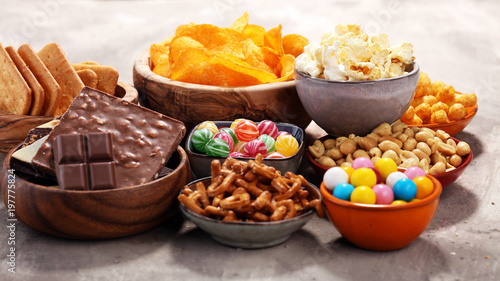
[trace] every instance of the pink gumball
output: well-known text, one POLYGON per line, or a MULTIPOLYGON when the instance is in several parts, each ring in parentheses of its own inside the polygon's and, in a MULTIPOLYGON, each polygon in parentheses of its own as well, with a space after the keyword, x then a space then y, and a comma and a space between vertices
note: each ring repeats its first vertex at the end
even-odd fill
POLYGON ((286 157, 282 154, 278 152, 273 152, 269 154, 264 158, 270 158, 277 159, 284 158, 286 157))
POLYGON ((419 167, 415 166, 407 168, 405 172, 404 173, 409 179, 413 179, 420 176, 424 176, 425 178, 426 174, 425 171, 419 167))
POLYGON ((237 157, 244 157, 242 153, 235 151, 231 152, 230 151, 229 157, 234 157, 232 158, 237 157))
POLYGON ((215 134, 214 138, 218 138, 222 139, 227 142, 229 146, 229 150, 232 151, 234 146, 234 141, 231 135, 222 131, 219 131, 219 132, 215 134))
POLYGON ((356 169, 363 168, 373 168, 374 166, 373 162, 368 158, 366 157, 359 157, 355 159, 354 159, 352 163, 352 168, 356 170, 356 169))
POLYGON ((267 152, 267 148, 265 144, 262 140, 258 139, 254 139, 254 140, 249 141, 247 145, 244 148, 243 156, 248 157, 254 157, 259 153, 263 156, 265 156, 267 152))
POLYGON ((257 126, 260 133, 259 135, 266 134, 270 136, 275 139, 278 135, 278 129, 276 125, 273 121, 268 120, 264 120, 260 122, 259 122, 257 126))
POLYGON ((372 189, 376 196, 376 204, 390 204, 393 202, 394 198, 394 194, 392 189, 388 185, 382 184, 378 184, 372 187, 372 189))

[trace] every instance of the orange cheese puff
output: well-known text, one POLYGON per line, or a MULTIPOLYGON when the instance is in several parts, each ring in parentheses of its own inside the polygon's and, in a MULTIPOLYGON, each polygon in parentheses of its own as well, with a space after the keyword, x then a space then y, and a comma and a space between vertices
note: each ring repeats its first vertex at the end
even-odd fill
POLYGON ((404 122, 407 123, 412 120, 415 114, 415 109, 414 107, 410 105, 408 109, 406 111, 402 116, 400 119, 404 122))
POLYGON ((455 97, 455 102, 463 105, 466 107, 471 107, 476 105, 477 103, 477 98, 475 94, 474 93, 466 94, 457 94, 456 92, 455 97))
POLYGON ((417 115, 424 121, 430 119, 430 118, 432 114, 430 105, 426 103, 422 103, 416 107, 415 110, 416 115, 417 115))
POLYGON ((449 109, 449 106, 447 104, 440 101, 431 106, 431 112, 434 113, 440 110, 444 110, 447 113, 449 109))
POLYGON ((429 104, 427 105, 431 106, 438 102, 437 98, 435 96, 429 95, 425 95, 427 96, 423 96, 423 102, 429 104))
POLYGON ((443 124, 449 122, 447 114, 444 110, 437 110, 439 111, 433 112, 431 118, 431 122, 429 123, 434 123, 443 124))
POLYGON ((427 74, 426 74, 422 72, 421 71, 418 83, 416 89, 415 96, 416 98, 424 96, 431 94, 432 90, 431 81, 427 74))
POLYGON ((449 108, 448 115, 449 120, 459 120, 465 117, 467 113, 466 109, 463 104, 457 103, 456 103, 449 108))

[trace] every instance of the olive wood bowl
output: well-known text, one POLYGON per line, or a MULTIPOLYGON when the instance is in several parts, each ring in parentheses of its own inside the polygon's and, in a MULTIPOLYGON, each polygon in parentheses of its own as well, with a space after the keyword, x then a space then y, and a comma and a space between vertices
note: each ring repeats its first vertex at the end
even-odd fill
MULTIPOLYGON (((35 116, 25 115, 3 114, 0 113, 0 153, 6 153, 10 150, 15 147, 25 139, 29 131, 33 128, 48 122, 55 118, 54 116, 35 116)), ((119 97, 129 102, 137 104, 138 102, 138 92, 132 85, 124 82, 118 82, 115 92, 115 96, 119 97)))
POLYGON ((186 153, 182 147, 178 146, 176 151, 165 166, 174 170, 164 176, 142 185, 116 189, 83 191, 67 190, 61 190, 56 187, 52 187, 36 184, 25 179, 15 171, 11 169, 11 157, 15 149, 11 150, 4 159, 4 166, 0 175, 1 182, 0 187, 3 200, 8 210, 12 210, 18 220, 38 231, 54 236, 73 239, 104 239, 128 236, 148 230, 163 222, 175 214, 178 210, 177 196, 183 186, 191 181, 191 174, 189 162, 186 153))
POLYGON ((188 131, 201 122, 209 120, 234 120, 240 118, 244 118, 256 121, 261 121, 266 119, 278 122, 291 123, 305 129, 311 120, 301 103, 295 87, 295 81, 279 82, 253 86, 233 87, 225 87, 195 84, 175 81, 159 75, 152 72, 149 53, 149 49, 143 51, 135 61, 133 71, 134 85, 139 92, 141 104, 156 111, 183 122, 188 131))

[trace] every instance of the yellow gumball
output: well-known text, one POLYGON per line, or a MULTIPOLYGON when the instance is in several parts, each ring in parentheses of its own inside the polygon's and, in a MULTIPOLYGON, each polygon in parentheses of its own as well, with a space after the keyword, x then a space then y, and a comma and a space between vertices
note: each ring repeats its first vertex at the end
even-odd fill
POLYGON ((392 202, 391 205, 402 205, 407 204, 407 202, 403 200, 396 200, 392 202))
POLYGON ((351 196, 350 198, 351 202, 367 204, 375 204, 376 200, 376 195, 374 191, 368 186, 358 186, 352 191, 351 196))

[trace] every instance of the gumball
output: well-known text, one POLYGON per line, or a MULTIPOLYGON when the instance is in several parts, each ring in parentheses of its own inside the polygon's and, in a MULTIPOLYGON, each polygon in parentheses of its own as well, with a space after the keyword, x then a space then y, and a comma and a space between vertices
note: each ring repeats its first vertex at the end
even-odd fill
POLYGON ((291 135, 282 135, 278 136, 275 143, 275 147, 276 151, 281 153, 286 157, 292 156, 298 152, 299 146, 298 141, 291 135))
POLYGON ((355 188, 354 186, 348 183, 341 183, 334 188, 333 192, 333 196, 342 200, 344 200, 349 201, 352 193, 355 188))
POLYGON ((415 166, 412 166, 412 167, 407 168, 405 172, 403 173, 410 179, 414 179, 414 178, 422 176, 425 177, 426 175, 425 171, 419 167, 415 166))
POLYGON ((364 167, 369 168, 373 168, 374 166, 373 162, 370 159, 366 157, 359 157, 355 159, 354 159, 352 163, 352 168, 355 169, 363 168, 364 167))
POLYGON ((240 141, 239 142, 235 144, 233 148, 233 152, 238 152, 243 154, 244 150, 244 148, 248 142, 240 141))
POLYGON ((392 159, 383 157, 385 158, 378 159, 374 166, 379 172, 381 174, 382 180, 383 181, 385 182, 388 175, 393 172, 397 171, 397 164, 392 159))
POLYGON ((419 176, 415 178, 413 178, 413 182, 415 183, 417 188, 417 192, 415 198, 419 199, 423 199, 428 196, 432 193, 434 189, 434 185, 433 183, 428 177, 424 176, 419 176))
POLYGON ((222 139, 218 138, 213 138, 207 143, 205 147, 206 151, 206 155, 211 156, 216 156, 225 157, 229 156, 230 151, 229 150, 229 146, 227 142, 222 139))
POLYGON ((222 139, 228 143, 230 151, 232 151, 233 150, 234 142, 232 137, 228 134, 222 131, 215 134, 214 138, 218 138, 222 139))
POLYGON ((407 178, 402 178, 395 183, 393 189, 394 194, 394 198, 397 200, 403 200, 407 202, 408 202, 415 198, 417 192, 417 188, 415 183, 411 180, 407 178))
POLYGON ((369 169, 372 169, 376 175, 376 180, 377 178, 376 183, 378 184, 382 182, 381 176, 378 170, 377 170, 373 167, 369 169))
POLYGON ((277 159, 284 158, 286 157, 282 154, 278 152, 272 152, 268 154, 268 156, 267 154, 265 158, 277 159))
POLYGON ((230 152, 229 156, 234 158, 235 157, 244 157, 242 153, 234 151, 230 152))
POLYGON ((391 204, 394 199, 394 194, 392 188, 385 184, 377 184, 371 188, 374 192, 376 196, 376 204, 391 204))
POLYGON ((421 199, 415 198, 411 200, 410 203, 413 202, 417 202, 421 201, 421 199))
POLYGON ((278 133, 278 129, 276 125, 273 121, 268 120, 264 120, 260 122, 259 122, 257 126, 261 135, 265 134, 268 135, 274 139, 277 137, 278 133))
POLYGON ((360 168, 355 170, 352 174, 350 178, 350 182, 353 186, 357 187, 358 186, 368 186, 370 187, 375 185, 377 181, 376 174, 369 168, 360 168))
POLYGON ((230 128, 234 130, 234 129, 239 122, 244 120, 248 120, 247 119, 242 118, 234 120, 230 126, 230 128))
POLYGON ((261 134, 258 138, 258 139, 263 141, 266 146, 267 150, 267 152, 266 154, 273 152, 275 149, 275 142, 274 138, 266 134, 261 134))
POLYGON ((392 188, 393 188, 396 182, 403 178, 409 178, 402 172, 397 171, 388 175, 386 179, 385 183, 392 188))
POLYGON ((352 174, 354 171, 354 169, 352 167, 348 166, 341 166, 342 169, 347 173, 349 177, 349 182, 350 180, 350 178, 352 174))
POLYGON ((291 135, 289 132, 285 131, 279 131, 276 137, 276 139, 281 135, 291 135))
POLYGON ((193 133, 191 141, 195 149, 200 152, 204 153, 206 152, 205 147, 208 141, 213 138, 213 134, 210 130, 206 128, 202 128, 195 131, 193 133))
POLYGON ((351 202, 367 204, 375 204, 376 200, 376 196, 374 191, 373 191, 371 187, 363 185, 357 187, 352 191, 350 199, 351 202))
POLYGON ((224 128, 219 129, 219 132, 224 132, 230 135, 233 139, 233 144, 235 144, 239 141, 238 140, 233 129, 226 127, 224 128))
POLYGON ((259 153, 263 156, 267 154, 267 149, 265 144, 262 140, 258 139, 254 139, 254 140, 249 141, 247 145, 244 147, 244 151, 243 153, 244 157, 254 157, 259 153))
POLYGON ((253 121, 249 120, 243 120, 238 123, 234 129, 236 137, 237 137, 239 141, 244 141, 248 142, 252 140, 257 138, 259 135, 259 131, 256 124, 253 121))
POLYGON ((407 204, 407 202, 403 200, 396 200, 392 202, 391 205, 402 205, 407 204))
POLYGON ((198 125, 197 130, 204 128, 206 128, 208 129, 215 135, 218 131, 219 130, 215 123, 211 121, 204 121, 198 125))
POLYGON ((331 193, 337 185, 344 183, 348 183, 349 179, 348 175, 342 168, 338 167, 332 167, 326 171, 323 177, 323 181, 326 187, 331 193))

